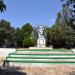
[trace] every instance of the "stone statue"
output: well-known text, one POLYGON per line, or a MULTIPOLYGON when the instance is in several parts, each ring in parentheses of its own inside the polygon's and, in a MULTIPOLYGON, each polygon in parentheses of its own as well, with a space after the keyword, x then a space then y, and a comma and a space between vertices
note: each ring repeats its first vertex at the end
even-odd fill
POLYGON ((46 42, 45 44, 44 32, 44 29, 42 25, 40 25, 38 29, 38 36, 37 43, 37 47, 41 47, 39 48, 45 47, 46 42))
POLYGON ((39 39, 40 37, 44 37, 44 29, 42 25, 40 25, 38 31, 38 35, 39 39))

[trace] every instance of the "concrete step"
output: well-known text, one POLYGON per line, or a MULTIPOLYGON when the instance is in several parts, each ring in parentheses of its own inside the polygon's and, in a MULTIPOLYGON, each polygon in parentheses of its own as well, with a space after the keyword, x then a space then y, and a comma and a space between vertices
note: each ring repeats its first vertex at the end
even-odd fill
POLYGON ((51 61, 47 60, 47 61, 42 60, 44 61, 40 60, 10 60, 8 59, 5 61, 10 63, 13 62, 17 63, 15 62, 20 63, 52 63, 50 64, 57 63, 74 63, 75 65, 75 60, 70 60, 66 61, 68 60, 60 61, 62 60, 57 61, 53 60, 54 61, 49 60, 51 61))
POLYGON ((33 51, 35 52, 31 51, 23 51, 25 52, 18 51, 20 52, 16 52, 16 54, 75 54, 71 52, 43 52, 45 51, 41 52, 37 52, 33 51))
POLYGON ((75 57, 75 55, 68 54, 64 55, 53 55, 49 54, 43 55, 36 55, 32 54, 34 55, 22 54, 12 54, 8 56, 11 57, 75 57))
POLYGON ((13 67, 14 66, 19 67, 23 67, 21 66, 25 67, 23 66, 32 68, 37 67, 43 67, 41 68, 46 67, 55 68, 56 66, 63 65, 72 66, 70 67, 74 66, 73 67, 75 66, 75 62, 40 62, 36 63, 38 62, 32 62, 34 63, 30 62, 31 63, 23 62, 11 62, 6 65, 8 66, 12 66, 13 67))
POLYGON ((62 50, 64 49, 60 50, 56 49, 52 50, 47 49, 43 49, 39 50, 41 49, 37 50, 39 49, 33 50, 35 49, 31 50, 30 49, 26 50, 16 50, 16 52, 14 53, 10 53, 8 57, 7 57, 5 61, 7 64, 7 65, 11 65, 14 66, 12 65, 19 66, 23 65, 23 66, 27 64, 29 65, 32 64, 34 65, 35 63, 37 66, 41 64, 43 66, 42 64, 46 65, 49 64, 75 64, 75 56, 74 52, 73 54, 71 50, 62 50))
POLYGON ((10 56, 9 58, 9 55, 6 59, 8 58, 21 59, 75 59, 75 57, 69 57, 71 56, 67 57, 17 57, 13 56, 15 57, 10 56))
POLYGON ((28 51, 33 52, 72 52, 72 50, 68 49, 69 50, 64 49, 66 50, 60 49, 28 49, 26 50, 16 50, 16 52, 24 52, 28 51))
POLYGON ((22 66, 25 67, 23 66, 28 67, 35 67, 35 66, 39 67, 37 66, 42 67, 48 67, 46 66, 51 67, 58 65, 63 64, 74 66, 75 65, 75 61, 34 61, 30 60, 32 61, 27 60, 29 61, 24 60, 22 61, 16 60, 18 61, 14 60, 7 60, 5 62, 7 67, 8 66, 20 66, 18 67, 22 66))
POLYGON ((57 55, 55 56, 65 56, 70 55, 71 56, 75 56, 75 54, 70 53, 72 54, 55 54, 57 53, 49 54, 44 54, 46 53, 42 54, 43 53, 37 54, 38 53, 34 54, 30 54, 32 53, 27 54, 23 54, 15 53, 11 53, 8 55, 12 56, 10 55, 26 55, 33 56, 31 55, 38 56, 51 56, 49 55, 53 56, 57 55))
POLYGON ((56 61, 54 62, 59 61, 75 61, 75 59, 69 59, 71 58, 67 59, 43 59, 45 58, 41 59, 28 59, 16 58, 8 58, 5 60, 11 61, 15 61, 13 60, 20 61, 56 61))
POLYGON ((10 57, 23 57, 21 58, 26 57, 61 57, 62 58, 69 57, 67 58, 71 57, 75 57, 75 56, 69 56, 71 55, 65 56, 34 56, 24 55, 20 56, 22 55, 10 55, 10 57))

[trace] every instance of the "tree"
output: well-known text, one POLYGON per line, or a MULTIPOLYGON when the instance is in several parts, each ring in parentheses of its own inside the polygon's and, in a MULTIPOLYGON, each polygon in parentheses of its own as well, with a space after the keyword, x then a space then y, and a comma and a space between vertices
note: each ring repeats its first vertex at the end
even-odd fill
POLYGON ((75 30, 75 0, 61 0, 65 2, 62 4, 63 9, 62 7, 62 21, 65 25, 69 25, 73 27, 75 30))
POLYGON ((63 27, 61 26, 53 26, 52 28, 48 28, 47 33, 47 43, 48 47, 50 44, 53 45, 54 48, 58 48, 63 47, 63 41, 64 43, 63 39, 63 35, 62 37, 63 33, 63 27), (60 41, 61 41, 61 42, 60 43, 60 41))
POLYGON ((1 47, 4 45, 5 35, 6 37, 5 33, 6 31, 0 28, 0 47, 1 47))
POLYGON ((50 44, 53 45, 54 48, 70 48, 74 47, 75 43, 75 31, 70 27, 72 26, 61 26, 63 25, 57 26, 56 25, 51 28, 48 28, 47 31, 47 43, 48 47, 50 44))
POLYGON ((15 32, 15 28, 11 27, 11 26, 10 22, 9 22, 5 20, 1 20, 0 23, 0 47, 15 47, 16 41, 15 32))
POLYGON ((33 28, 31 24, 27 23, 23 26, 22 26, 21 30, 23 35, 23 47, 26 47, 27 48, 31 46, 34 46, 34 40, 32 36, 33 28))
POLYGON ((64 35, 65 47, 67 48, 71 48, 75 47, 75 30, 70 26, 65 26, 64 29, 64 35))
POLYGON ((10 46, 8 47, 16 47, 16 32, 15 34, 16 30, 14 27, 11 27, 11 29, 7 39, 9 40, 9 44, 10 46))
POLYGON ((58 14, 57 12, 57 16, 56 20, 55 25, 61 25, 62 23, 62 16, 60 11, 58 14))
POLYGON ((75 0, 61 0, 61 2, 65 1, 69 1, 70 3, 75 2, 75 0))
POLYGON ((7 30, 11 30, 11 27, 10 22, 5 21, 7 20, 2 19, 0 22, 0 28, 6 29, 7 30))
POLYGON ((23 47, 22 44, 23 39, 23 35, 20 28, 16 28, 15 37, 16 35, 16 43, 17 47, 23 47))
POLYGON ((32 33, 33 29, 31 24, 27 23, 26 24, 22 26, 21 30, 23 35, 26 36, 30 35, 32 33))
POLYGON ((3 10, 6 10, 6 6, 3 1, 4 0, 0 0, 0 11, 1 13, 5 11, 3 10))
POLYGON ((66 48, 70 48, 74 47, 75 43, 75 32, 74 28, 70 25, 66 24, 63 22, 62 21, 62 16, 60 12, 57 14, 57 16, 56 20, 55 25, 54 25, 50 28, 45 29, 47 30, 47 46, 52 45, 53 45, 54 48, 60 48, 65 47, 66 48))
POLYGON ((1 46, 5 45, 5 41, 7 37, 7 35, 8 37, 11 29, 10 24, 10 23, 4 20, 1 20, 0 23, 0 45, 1 43, 0 47, 1 46))

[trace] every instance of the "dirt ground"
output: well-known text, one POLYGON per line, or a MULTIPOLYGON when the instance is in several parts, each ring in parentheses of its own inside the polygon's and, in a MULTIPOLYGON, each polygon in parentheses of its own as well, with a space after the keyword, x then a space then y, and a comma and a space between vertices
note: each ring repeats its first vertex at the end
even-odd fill
MULTIPOLYGON (((73 65, 56 65, 52 67, 52 66, 50 66, 49 67, 47 66, 47 67, 25 67, 24 65, 23 67, 20 67, 20 69, 18 71, 26 74, 25 75, 75 75, 75 65, 73 64, 73 65)), ((4 58, 0 58, 0 66, 2 66, 3 65, 3 60, 4 60, 4 58)), ((16 74, 13 74, 13 75, 16 75, 16 74)), ((9 74, 9 75, 11 75, 9 74)), ((23 75, 24 75, 24 74, 23 75)))
POLYGON ((51 66, 51 68, 49 67, 37 67, 29 68, 31 67, 25 68, 26 67, 21 68, 21 70, 19 71, 24 72, 28 75, 75 75, 75 67, 71 66, 63 65, 58 65, 52 68, 51 66))

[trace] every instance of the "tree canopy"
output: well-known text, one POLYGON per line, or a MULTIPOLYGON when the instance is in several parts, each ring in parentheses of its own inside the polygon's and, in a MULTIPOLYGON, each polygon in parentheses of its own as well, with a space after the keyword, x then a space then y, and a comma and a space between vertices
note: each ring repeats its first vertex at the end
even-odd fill
MULTIPOLYGON (((5 20, 4 20, 3 19, 0 21, 0 47, 29 47, 34 45, 34 40, 32 36, 32 34, 34 34, 34 33, 32 33, 33 32, 33 28, 31 24, 27 23, 25 25, 22 26, 22 28, 13 28, 13 27, 12 28, 10 23, 11 23, 5 20)), ((34 36, 34 35, 33 36, 34 36)))
MULTIPOLYGON (((45 35, 46 39, 47 43, 46 41, 47 46, 53 45, 54 48, 71 48, 75 47, 75 0, 60 0, 63 2, 62 5, 62 10, 57 13, 57 16, 55 24, 51 27, 45 27, 45 35)), ((35 46, 37 42, 37 26, 36 28, 32 27, 33 26, 29 23, 24 24, 21 28, 16 28, 12 27, 10 22, 7 21, 2 19, 0 22, 0 47, 18 47, 27 48, 33 46, 35 46)), ((4 0, 0 0, 0 11, 1 13, 5 11, 6 10, 6 6, 3 1, 4 0)))
POLYGON ((3 1, 4 0, 0 0, 0 11, 1 13, 5 11, 6 10, 6 6, 3 1))

